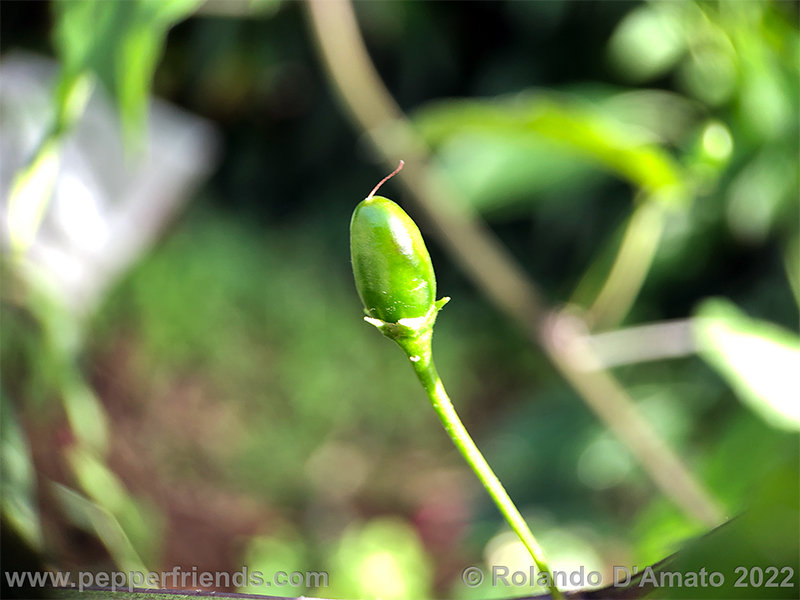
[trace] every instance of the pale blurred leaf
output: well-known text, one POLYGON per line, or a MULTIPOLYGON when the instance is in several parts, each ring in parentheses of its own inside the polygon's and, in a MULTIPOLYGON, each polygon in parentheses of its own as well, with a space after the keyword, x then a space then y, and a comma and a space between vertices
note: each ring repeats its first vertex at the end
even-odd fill
POLYGON ((780 219, 797 201, 797 188, 798 178, 797 157, 788 155, 783 147, 772 147, 762 151, 746 164, 731 182, 728 191, 726 214, 728 224, 733 233, 739 238, 752 243, 758 243, 764 240, 780 219))
POLYGON ((160 542, 161 518, 157 510, 147 503, 141 501, 131 495, 115 472, 94 452, 81 446, 77 445, 68 450, 67 459, 80 487, 96 505, 115 519, 124 534, 127 541, 134 549, 138 558, 155 559, 160 542))
POLYGON ((632 81, 639 82, 655 78, 666 73, 676 64, 686 49, 681 10, 664 4, 646 5, 635 9, 626 16, 612 35, 609 46, 609 55, 612 62, 626 78, 632 81))
POLYGON ((649 89, 634 89, 610 94, 598 99, 599 107, 605 115, 629 126, 634 126, 653 135, 654 142, 675 144, 680 143, 695 129, 702 114, 702 107, 699 103, 679 94, 663 90, 649 89))
POLYGON ((124 571, 135 571, 146 572, 147 569, 116 517, 106 509, 73 490, 63 485, 54 483, 51 487, 55 497, 68 519, 77 526, 93 533, 102 541, 117 566, 124 571))
POLYGON ((105 463, 100 460, 90 451, 79 446, 69 449, 67 455, 68 461, 77 480, 82 490, 96 503, 113 514, 119 513, 126 501, 127 493, 121 481, 105 463))
POLYGON ((528 205, 553 189, 563 191, 582 187, 597 177, 597 172, 587 163, 550 141, 529 136, 506 135, 489 132, 470 132, 453 135, 443 144, 438 153, 439 160, 460 192, 459 197, 484 213, 514 204, 528 205))
POLYGON ((728 48, 721 44, 717 48, 711 43, 694 51, 681 65, 678 72, 678 77, 683 88, 687 90, 693 96, 702 100, 710 105, 717 106, 726 103, 735 92, 738 73, 735 61, 736 56, 728 41, 728 48))
POLYGON ((800 369, 800 337, 768 322, 750 318, 729 301, 722 299, 712 299, 704 302, 696 312, 694 331, 700 355, 723 376, 744 403, 772 425, 785 429, 800 430, 800 387, 797 382, 800 369))

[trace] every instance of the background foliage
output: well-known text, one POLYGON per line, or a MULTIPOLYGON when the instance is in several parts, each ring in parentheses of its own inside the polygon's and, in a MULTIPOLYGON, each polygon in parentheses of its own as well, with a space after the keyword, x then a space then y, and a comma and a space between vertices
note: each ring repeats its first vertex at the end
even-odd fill
MULTIPOLYGON (((54 95, 53 123, 36 156, 56 157, 93 84, 115 97, 128 152, 136 153, 150 92, 215 122, 224 137, 220 165, 167 232, 118 282, 86 323, 77 321, 16 270, 12 254, 36 235, 37 217, 17 208, 40 202, 40 219, 58 160, 33 160, 14 182, 7 204, 11 243, 4 263, 2 317, 3 530, 58 569, 234 569, 327 570, 332 585, 324 590, 282 588, 280 593, 340 598, 505 597, 531 590, 462 586, 459 573, 466 564, 526 564, 487 498, 462 466, 396 349, 362 323, 348 262, 349 213, 384 172, 337 106, 317 57, 301 3, 97 2, 3 3, 1 52, 23 48, 53 55, 63 68, 54 95)), ((798 277, 798 5, 760 2, 595 3, 550 2, 356 3, 359 22, 378 72, 435 156, 435 162, 464 203, 476 209, 553 302, 596 308, 595 331, 689 317, 697 353, 614 368, 640 409, 731 516, 744 510, 753 491, 776 479, 773 507, 798 489, 797 339, 798 277), (642 290, 628 298, 611 285, 610 303, 595 305, 633 213, 656 206, 657 225, 640 283, 628 271, 616 283, 642 290)), ((537 350, 472 287, 421 220, 443 293, 454 298, 439 318, 435 343, 440 370, 475 439, 538 533, 558 569, 654 563, 706 529, 661 497, 621 445, 595 418, 537 350)), ((404 201, 391 182, 385 195, 404 201)))

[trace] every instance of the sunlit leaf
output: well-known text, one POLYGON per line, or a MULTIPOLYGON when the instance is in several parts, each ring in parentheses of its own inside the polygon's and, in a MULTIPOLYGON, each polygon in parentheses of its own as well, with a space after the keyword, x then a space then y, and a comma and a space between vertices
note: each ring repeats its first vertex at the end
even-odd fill
POLYGON ((51 130, 44 139, 27 165, 15 175, 10 192, 8 207, 8 227, 12 248, 19 253, 26 251, 33 242, 54 190, 59 172, 61 137, 83 112, 93 89, 93 79, 86 74, 80 74, 73 76, 63 76, 56 90, 56 114, 51 130))
POLYGON ((750 318, 729 301, 721 299, 712 299, 703 303, 696 312, 694 332, 701 356, 724 377, 745 404, 774 426, 786 429, 800 430, 800 388, 798 384, 797 374, 800 369, 800 337, 768 322, 750 318))
POLYGON ((20 253, 28 249, 34 240, 46 208, 54 188, 59 168, 58 144, 53 140, 43 145, 32 162, 15 176, 10 192, 8 204, 8 231, 13 251, 20 253))
POLYGON ((150 83, 161 52, 160 32, 155 31, 149 24, 144 24, 130 30, 121 42, 116 63, 118 104, 126 141, 130 143, 142 138, 140 128, 145 124, 150 83))
POLYGON ((95 502, 113 514, 119 513, 126 501, 127 492, 117 476, 99 459, 92 452, 79 447, 69 449, 68 456, 69 463, 81 488, 95 502))
MULTIPOLYGON (((471 135, 495 140, 495 146, 511 140, 516 146, 537 144, 543 150, 550 145, 556 147, 555 161, 561 151, 608 171, 647 191, 673 199, 682 196, 682 172, 674 159, 663 149, 652 143, 652 136, 635 127, 623 124, 596 107, 568 98, 542 95, 526 95, 497 100, 456 100, 435 103, 416 113, 415 122, 423 136, 431 145, 439 147, 458 136, 471 135)), ((575 167, 562 168, 564 175, 574 171, 575 167)), ((479 170, 482 165, 475 163, 474 167, 479 170)))
POLYGON ((56 116, 54 125, 52 129, 52 135, 57 138, 63 133, 69 130, 82 114, 87 105, 94 87, 95 79, 90 73, 84 71, 74 75, 62 76, 56 90, 56 116))

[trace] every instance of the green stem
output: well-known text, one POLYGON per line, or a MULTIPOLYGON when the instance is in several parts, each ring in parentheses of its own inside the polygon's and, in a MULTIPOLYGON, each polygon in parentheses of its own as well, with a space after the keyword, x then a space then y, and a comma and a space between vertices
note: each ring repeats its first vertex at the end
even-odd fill
POLYGON ((418 337, 396 339, 398 343, 407 354, 418 378, 427 394, 448 435, 477 476, 510 526, 528 550, 534 562, 541 573, 546 573, 552 597, 557 600, 564 598, 555 583, 552 573, 544 557, 544 552, 505 489, 475 444, 459 417, 446 391, 433 362, 431 348, 431 331, 418 337))

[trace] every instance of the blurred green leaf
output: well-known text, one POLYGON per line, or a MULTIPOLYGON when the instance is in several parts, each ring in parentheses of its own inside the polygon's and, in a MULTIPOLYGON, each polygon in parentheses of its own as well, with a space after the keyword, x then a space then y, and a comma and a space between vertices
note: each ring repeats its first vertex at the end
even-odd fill
MULTIPOLYGON (((247 566, 249 572, 260 571, 267 578, 280 572, 291 573, 298 571, 306 562, 306 550, 302 539, 294 533, 272 531, 269 536, 261 536, 252 538, 248 543, 242 564, 247 566)), ((299 596, 306 595, 311 591, 304 584, 299 586, 288 585, 280 587, 280 594, 286 596, 299 596)), ((248 580, 248 584, 236 590, 242 593, 261 594, 265 593, 265 586, 248 580)))
POLYGON ((126 140, 131 141, 136 140, 145 121, 150 83, 161 52, 162 38, 148 23, 140 23, 130 29, 121 41, 117 61, 117 92, 119 109, 126 140))
POLYGON ((628 80, 635 82, 641 82, 663 75, 676 64, 686 49, 686 40, 684 36, 684 24, 681 12, 685 9, 677 3, 660 3, 652 5, 646 5, 636 8, 627 15, 616 29, 609 43, 609 56, 611 61, 628 80))
POLYGON ((689 542, 676 554, 654 568, 656 572, 679 573, 685 577, 692 573, 719 573, 718 585, 697 586, 669 584, 658 586, 647 597, 677 599, 715 598, 724 599, 744 598, 763 599, 796 598, 800 574, 797 569, 800 559, 800 538, 797 534, 800 524, 798 486, 787 484, 792 481, 796 483, 799 464, 796 449, 794 454, 768 470, 759 480, 759 486, 752 490, 748 509, 742 514, 705 535, 689 542), (769 584, 773 569, 778 577, 769 584), (790 585, 780 586, 785 580, 790 585))
POLYGON ((273 16, 280 8, 282 6, 283 0, 250 0, 250 10, 255 14, 261 16, 273 16))
POLYGON ((334 558, 334 569, 330 576, 330 587, 328 593, 342 597, 362 598, 367 597, 379 597, 386 600, 417 599, 431 597, 431 569, 430 562, 415 531, 409 524, 397 519, 376 519, 362 526, 353 526, 343 536, 334 558))
MULTIPOLYGON (((159 534, 160 528, 160 518, 157 512, 146 503, 138 500, 130 494, 123 483, 104 461, 89 450, 76 445, 70 448, 67 453, 67 459, 81 489, 85 492, 98 508, 112 516, 122 531, 128 544, 133 548, 137 556, 152 564, 157 558, 158 550, 162 541, 159 534)), ((121 541, 113 537, 115 544, 121 544, 121 541)), ((122 544, 119 551, 123 551, 126 544, 122 544)))
POLYGON ((93 88, 93 74, 116 96, 126 143, 132 144, 140 139, 145 123, 150 85, 170 27, 193 11, 201 0, 132 0, 120 2, 106 2, 95 0, 72 0, 52 3, 56 21, 52 39, 60 59, 62 71, 54 95, 53 122, 30 161, 14 178, 9 196, 8 223, 12 249, 19 253, 27 250, 33 241, 55 186, 60 160, 60 147, 63 136, 83 112, 93 88))
POLYGON ((785 149, 779 146, 772 146, 763 150, 747 163, 736 176, 728 188, 727 209, 727 221, 734 234, 749 242, 762 242, 768 235, 784 212, 797 202, 798 179, 797 156, 787 155, 785 149))
MULTIPOLYGON (((763 476, 788 456, 796 456, 800 449, 796 435, 790 431, 777 430, 752 411, 742 406, 736 406, 736 410, 724 420, 724 426, 709 441, 709 447, 697 471, 727 509, 728 514, 737 514, 751 503, 753 490, 758 487, 763 476), (736 465, 737 473, 748 475, 744 476, 731 477, 731 465, 736 465)), ((790 486, 792 480, 787 480, 785 485, 790 486)))
POLYGON ((196 9, 204 0, 138 0, 140 8, 139 12, 142 17, 143 22, 152 24, 155 27, 168 27, 186 17, 196 10, 196 9))
POLYGON ((62 76, 58 83, 55 100, 56 117, 52 130, 52 137, 59 140, 62 133, 66 133, 82 114, 94 89, 95 77, 87 71, 73 76, 62 76))
POLYGON ((26 287, 26 306, 38 323, 42 337, 36 362, 37 376, 45 380, 42 391, 60 396, 72 432, 80 442, 100 455, 105 454, 110 436, 108 418, 104 408, 94 392, 85 380, 76 363, 82 344, 81 324, 54 293, 49 283, 41 276, 41 272, 32 269, 26 272, 24 280, 26 287))
POLYGON ((133 6, 132 2, 119 3, 107 2, 98 2, 94 0, 76 0, 69 2, 53 4, 55 20, 53 33, 54 43, 65 72, 74 75, 82 71, 90 65, 98 66, 104 50, 108 49, 115 34, 123 29, 122 21, 133 6))
POLYGON ((768 140, 784 136, 797 122, 798 115, 796 103, 796 73, 793 81, 785 71, 786 65, 780 65, 773 54, 763 43, 761 38, 743 29, 737 48, 743 54, 739 106, 741 120, 755 139, 768 140))
POLYGON ((703 109, 701 104, 678 93, 655 89, 634 89, 607 94, 595 99, 603 114, 624 124, 652 134, 653 141, 677 145, 693 132, 702 115, 703 109))
POLYGON ((468 132, 454 135, 445 142, 438 152, 439 159, 451 178, 462 191, 460 196, 480 211, 488 212, 516 203, 528 205, 539 196, 557 188, 561 191, 572 188, 583 188, 597 176, 587 162, 576 158, 569 152, 546 139, 525 138, 520 136, 504 136, 495 132, 468 132))
POLYGON ((800 307, 800 235, 794 235, 788 242, 784 251, 783 260, 787 278, 790 284, 796 304, 800 307))
POLYGON ((0 390, 0 446, 0 480, 2 484, 2 499, 0 503, 4 517, 31 548, 40 550, 43 542, 40 521, 35 493, 36 479, 34 467, 27 439, 5 394, 0 390))
POLYGON ((105 2, 94 0, 73 0, 54 4, 56 23, 54 31, 54 43, 63 64, 62 87, 87 72, 93 72, 117 100, 126 141, 130 143, 137 141, 145 123, 148 97, 153 76, 170 28, 195 10, 202 0, 130 0, 122 2, 105 2))
POLYGON ((69 520, 75 525, 87 531, 94 533, 103 543, 117 566, 124 571, 135 571, 146 572, 147 569, 118 520, 112 513, 73 490, 55 482, 52 486, 53 492, 69 520))
POLYGON ((68 460, 80 486, 89 497, 98 504, 113 514, 120 511, 126 500, 127 492, 117 476, 102 462, 95 457, 91 452, 78 447, 70 449, 68 453, 68 460))
POLYGON ((15 175, 9 195, 8 206, 8 232, 12 249, 17 253, 21 253, 28 249, 34 240, 46 208, 55 186, 59 168, 59 153, 57 140, 48 140, 39 150, 31 162, 21 171, 15 175))
POLYGON ((663 149, 652 143, 653 137, 641 128, 623 124, 600 107, 549 94, 524 95, 498 100, 453 100, 434 103, 415 113, 415 123, 427 142, 445 153, 445 165, 459 170, 450 177, 459 186, 459 177, 467 177, 461 192, 472 194, 470 185, 477 185, 481 203, 497 202, 490 190, 508 190, 511 181, 534 183, 540 188, 556 181, 570 182, 576 177, 587 177, 589 164, 599 167, 627 180, 646 192, 672 201, 683 196, 683 175, 676 161, 663 149))
POLYGON ((720 32, 713 30, 717 35, 708 35, 705 45, 698 44, 679 67, 678 76, 683 88, 693 96, 712 106, 721 105, 729 101, 736 90, 738 72, 736 62, 736 55, 728 39, 720 32))
MULTIPOLYGON (((455 485, 438 487, 449 505, 472 507, 469 536, 445 522, 446 536, 435 530, 439 500, 431 511, 415 497, 431 464, 450 463, 447 442, 425 411, 409 410, 421 400, 406 370, 352 315, 357 303, 339 233, 346 231, 348 174, 336 182, 318 173, 328 200, 306 213, 288 161, 304 174, 340 143, 350 144, 317 79, 298 63, 294 20, 281 21, 282 35, 265 35, 264 24, 243 18, 219 19, 209 8, 171 40, 167 83, 175 101, 217 120, 233 143, 209 194, 218 204, 202 221, 183 220, 119 286, 83 352, 80 331, 44 305, 34 322, 22 308, 2 328, 25 358, 3 366, 8 388, 36 418, 36 397, 61 398, 62 386, 85 364, 96 385, 79 380, 64 399, 71 426, 87 447, 106 421, 94 387, 120 418, 108 423, 125 447, 141 447, 166 518, 174 519, 168 494, 187 480, 210 492, 238 495, 285 522, 314 520, 323 510, 326 524, 367 511, 411 511, 425 541, 456 537, 453 547, 473 561, 497 528, 491 506, 455 485), (309 117, 279 126, 298 97, 310 101, 309 117), (141 446, 127 444, 143 422, 149 425, 141 446), (344 377, 357 362, 367 378, 344 377), (350 450, 324 453, 344 439, 350 450)), ((783 2, 604 4, 588 17, 568 2, 541 9, 527 2, 478 14, 487 19, 509 12, 508 42, 464 71, 455 44, 464 33, 461 20, 442 27, 438 40, 447 60, 439 87, 429 87, 431 46, 405 43, 399 71, 386 71, 406 105, 453 88, 513 91, 540 81, 605 78, 606 71, 581 64, 606 41, 582 35, 627 13, 633 25, 632 77, 656 77, 659 90, 576 90, 573 98, 552 92, 459 104, 440 122, 424 123, 423 131, 462 197, 483 212, 548 203, 548 213, 535 233, 555 274, 542 274, 545 294, 560 297, 571 256, 546 251, 567 239, 580 264, 597 262, 584 293, 587 305, 601 287, 621 235, 612 236, 605 254, 597 254, 598 242, 619 225, 621 208, 612 198, 620 186, 606 186, 609 173, 649 192, 667 190, 677 181, 698 194, 691 211, 671 212, 666 226, 677 238, 686 233, 667 274, 665 252, 633 310, 636 320, 683 316, 702 289, 720 289, 731 282, 728 261, 752 250, 740 241, 765 240, 758 249, 769 262, 788 239, 786 269, 797 295, 798 252, 793 223, 776 193, 796 188, 796 175, 785 168, 797 154, 793 121, 798 50, 794 12, 783 2), (561 46, 561 19, 542 27, 540 11, 558 10, 579 42, 561 46), (735 212, 740 226, 733 241, 723 229, 735 212), (532 56, 530 43, 559 49, 532 56)), ((651 511, 652 491, 621 450, 604 436, 589 443, 587 417, 553 381, 551 369, 531 355, 513 330, 464 291, 442 321, 438 345, 454 357, 444 369, 465 392, 457 396, 496 456, 490 461, 525 503, 583 523, 603 540, 595 547, 609 563, 661 559, 699 529, 666 503, 651 511)), ((626 390, 652 384, 648 415, 692 465, 710 465, 699 473, 732 514, 750 494, 757 477, 794 435, 776 430, 737 403, 719 404, 724 382, 695 358, 617 369, 626 390), (676 385, 686 374, 697 388, 692 396, 676 385), (730 414, 747 422, 737 430, 730 414)), ((147 89, 163 45, 162 29, 192 2, 58 3, 54 10, 75 13, 68 48, 75 73, 99 72, 121 106, 127 137, 146 112, 147 89)), ((363 527, 354 526, 341 541, 337 528, 307 539, 271 530, 251 542, 246 562, 295 568, 305 556, 353 558, 343 597, 355 597, 363 588, 363 575, 378 571, 394 582, 409 562, 399 557, 409 540, 425 562, 409 519, 369 547, 363 527)), ((149 564, 138 528, 156 521, 139 498, 115 501, 125 461, 114 474, 95 451, 81 478, 97 495, 114 507, 114 515, 85 497, 83 522, 121 555, 127 542, 149 564)), ((434 29, 445 5, 371 3, 358 13, 372 51, 386 56, 403 40, 434 29)), ((786 322, 791 300, 772 291, 786 284, 774 264, 750 275, 741 299, 786 322)), ((56 91, 65 123, 81 112, 75 78, 56 91)), ((438 563, 433 590, 465 589, 451 563, 438 563)), ((514 251, 530 232, 520 218, 500 231, 514 251)), ((236 504, 211 502, 201 493, 196 509, 206 517, 236 504)), ((796 469, 782 477, 787 489, 796 482, 796 469)), ((503 591, 476 589, 477 598, 503 591)))
POLYGON ((712 299, 704 302, 695 313, 694 332, 701 356, 725 378, 745 404, 774 426, 786 429, 800 430, 800 407, 797 374, 800 363, 800 337, 771 323, 750 318, 729 301, 722 299, 712 299))
POLYGON ((83 379, 70 370, 61 383, 61 393, 63 397, 63 404, 70 426, 76 438, 88 447, 101 454, 105 453, 108 446, 109 428, 108 417, 99 399, 83 379))

